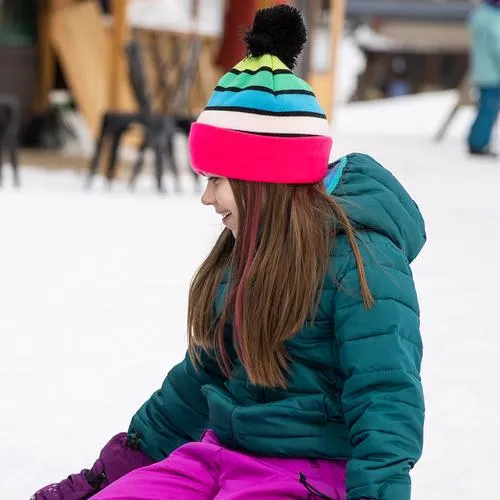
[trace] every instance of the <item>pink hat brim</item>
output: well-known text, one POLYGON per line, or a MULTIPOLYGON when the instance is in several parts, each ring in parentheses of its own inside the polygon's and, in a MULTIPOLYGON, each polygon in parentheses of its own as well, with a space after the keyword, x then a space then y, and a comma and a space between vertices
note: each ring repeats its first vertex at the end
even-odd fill
POLYGON ((231 130, 195 122, 192 126, 189 137, 189 148, 191 164, 194 171, 203 175, 213 175, 247 181, 292 184, 306 184, 319 182, 326 176, 332 141, 328 136, 307 136, 295 137, 271 136, 248 133, 231 130))

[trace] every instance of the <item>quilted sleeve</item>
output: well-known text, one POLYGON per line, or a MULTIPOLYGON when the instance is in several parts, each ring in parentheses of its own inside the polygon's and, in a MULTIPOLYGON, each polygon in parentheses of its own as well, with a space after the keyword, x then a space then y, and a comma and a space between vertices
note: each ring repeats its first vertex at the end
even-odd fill
POLYGON ((341 369, 345 382, 342 398, 342 406, 353 452, 352 457, 347 466, 346 479, 348 499, 409 500, 411 491, 410 470, 419 458, 422 450, 424 414, 424 400, 420 376, 422 345, 419 327, 419 306, 410 268, 404 253, 385 237, 376 233, 366 234, 366 244, 362 248, 368 283, 375 300, 375 306, 369 310, 365 309, 360 296, 358 274, 351 251, 343 271, 339 276, 334 308, 335 332, 340 351, 341 369))

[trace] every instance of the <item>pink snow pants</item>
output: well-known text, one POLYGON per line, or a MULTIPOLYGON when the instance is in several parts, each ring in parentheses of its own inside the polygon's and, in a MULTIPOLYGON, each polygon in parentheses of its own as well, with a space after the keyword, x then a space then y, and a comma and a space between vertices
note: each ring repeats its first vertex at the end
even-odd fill
POLYGON ((282 458, 271 458, 259 457, 229 449, 222 446, 212 431, 207 431, 200 442, 189 443, 174 451, 167 459, 149 466, 133 471, 115 482, 93 497, 96 500, 243 500, 251 499, 268 500, 286 499, 319 500, 326 498, 334 500, 345 500, 345 461, 341 460, 282 458), (307 486, 300 482, 301 473, 307 478, 307 486))

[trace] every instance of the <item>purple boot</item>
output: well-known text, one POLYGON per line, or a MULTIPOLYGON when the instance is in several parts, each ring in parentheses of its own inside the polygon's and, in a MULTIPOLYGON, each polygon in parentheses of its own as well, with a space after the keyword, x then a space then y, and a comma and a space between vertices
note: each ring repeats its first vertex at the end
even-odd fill
POLYGON ((128 437, 126 433, 120 433, 112 438, 102 450, 98 459, 90 470, 84 469, 80 473, 71 475, 63 481, 46 486, 35 493, 30 500, 81 500, 89 498, 116 480, 135 469, 149 465, 155 462, 137 448, 139 436, 128 437))

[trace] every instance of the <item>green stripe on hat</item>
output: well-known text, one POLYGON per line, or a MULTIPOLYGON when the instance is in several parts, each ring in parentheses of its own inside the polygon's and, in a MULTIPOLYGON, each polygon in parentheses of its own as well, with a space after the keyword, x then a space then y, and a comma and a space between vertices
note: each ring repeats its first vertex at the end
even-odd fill
POLYGON ((228 88, 233 87, 241 89, 251 86, 265 87, 272 91, 301 90, 313 91, 310 85, 306 82, 293 74, 273 74, 267 71, 259 71, 253 75, 245 73, 237 75, 231 73, 227 73, 219 80, 218 87, 228 88))
POLYGON ((266 54, 260 57, 249 57, 244 59, 233 68, 236 70, 243 71, 248 70, 255 71, 260 70, 264 66, 270 67, 274 70, 284 70, 291 71, 277 56, 266 54))

